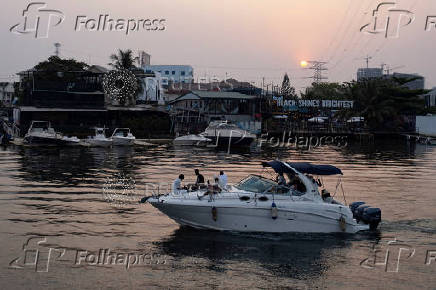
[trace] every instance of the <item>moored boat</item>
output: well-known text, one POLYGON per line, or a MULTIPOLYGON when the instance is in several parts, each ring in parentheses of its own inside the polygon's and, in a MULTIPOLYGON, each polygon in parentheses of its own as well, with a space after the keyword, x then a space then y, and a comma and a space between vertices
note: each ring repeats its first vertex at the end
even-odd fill
POLYGON ((116 128, 113 133, 111 137, 114 146, 130 146, 134 145, 136 139, 134 135, 131 132, 129 128, 116 128))
POLYGON ((178 137, 174 139, 173 144, 177 146, 196 146, 201 147, 205 146, 211 142, 212 142, 212 140, 207 138, 201 134, 196 135, 194 134, 190 134, 192 135, 187 135, 178 137))
POLYGON ((246 147, 253 143, 256 139, 256 135, 249 132, 240 128, 235 124, 231 123, 227 121, 212 121, 206 129, 201 135, 213 141, 210 143, 218 147, 232 146, 239 147, 246 147))
POLYGON ((105 133, 106 129, 107 128, 95 128, 95 132, 94 136, 91 137, 86 140, 86 144, 87 142, 90 146, 99 147, 110 147, 112 144, 113 143, 112 138, 107 138, 105 133))

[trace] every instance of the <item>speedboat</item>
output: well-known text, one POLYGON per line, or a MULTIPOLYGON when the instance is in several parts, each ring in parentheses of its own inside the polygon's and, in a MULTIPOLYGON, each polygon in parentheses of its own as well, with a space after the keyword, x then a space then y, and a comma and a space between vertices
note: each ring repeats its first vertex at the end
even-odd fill
POLYGON ((381 210, 367 205, 363 202, 356 202, 348 206, 333 199, 326 189, 321 190, 323 186, 321 180, 317 177, 331 175, 343 175, 340 169, 330 165, 315 165, 308 163, 290 163, 278 161, 262 162, 264 167, 271 168, 278 174, 282 174, 292 180, 292 184, 279 185, 276 181, 262 176, 250 175, 234 185, 221 188, 214 186, 207 189, 182 190, 171 193, 142 198, 141 202, 147 202, 181 225, 197 228, 223 231, 283 233, 288 232, 317 233, 333 233, 337 232, 354 233, 371 229, 375 231, 381 220, 381 210))
POLYGON ((62 134, 58 133, 51 127, 51 123, 47 121, 32 121, 31 125, 26 134, 24 138, 24 142, 31 144, 55 144, 59 145, 64 143, 62 134))
POLYGON ((206 129, 201 135, 211 140, 217 147, 233 145, 231 146, 249 146, 252 142, 256 140, 256 135, 249 132, 240 128, 235 124, 231 123, 227 121, 212 121, 206 129))
POLYGON ((109 147, 111 146, 113 142, 111 138, 107 138, 105 134, 105 132, 106 128, 95 128, 95 135, 92 137, 87 139, 86 142, 92 146, 99 147, 109 147))
POLYGON ((177 146, 199 146, 197 147, 205 146, 209 143, 213 141, 212 140, 207 138, 201 134, 196 135, 194 134, 190 134, 192 135, 187 135, 178 137, 174 139, 173 144, 177 146))
POLYGON ((134 143, 136 139, 131 132, 129 128, 116 128, 113 133, 111 137, 114 146, 129 146, 134 145, 134 143))

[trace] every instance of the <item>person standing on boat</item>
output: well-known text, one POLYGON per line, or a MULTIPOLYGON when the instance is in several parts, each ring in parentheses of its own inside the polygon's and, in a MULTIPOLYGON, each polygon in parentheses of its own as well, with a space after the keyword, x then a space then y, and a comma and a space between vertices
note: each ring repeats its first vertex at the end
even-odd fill
POLYGON ((178 194, 180 190, 182 190, 183 189, 181 184, 184 179, 184 175, 182 174, 180 174, 178 178, 173 182, 173 192, 174 194, 178 194))
POLYGON ((224 171, 220 171, 219 180, 219 185, 222 189, 226 189, 227 187, 228 178, 226 174, 225 175, 224 171))

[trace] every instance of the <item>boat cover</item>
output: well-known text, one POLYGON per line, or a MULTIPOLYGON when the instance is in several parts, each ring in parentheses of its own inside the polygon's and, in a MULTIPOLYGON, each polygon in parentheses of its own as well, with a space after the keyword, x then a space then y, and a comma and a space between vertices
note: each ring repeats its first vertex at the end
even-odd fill
POLYGON ((275 160, 277 161, 264 162, 261 164, 265 167, 269 167, 273 168, 275 172, 280 173, 286 173, 295 174, 294 169, 302 173, 317 175, 335 175, 339 174, 342 175, 342 171, 338 168, 334 166, 330 165, 317 165, 306 162, 283 162, 275 160))

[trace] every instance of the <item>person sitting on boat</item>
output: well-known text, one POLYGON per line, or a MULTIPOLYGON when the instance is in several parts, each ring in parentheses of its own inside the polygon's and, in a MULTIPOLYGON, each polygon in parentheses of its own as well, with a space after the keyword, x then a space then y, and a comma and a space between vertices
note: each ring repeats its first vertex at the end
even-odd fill
POLYGON ((279 174, 277 178, 277 181, 278 185, 282 186, 286 186, 286 180, 282 172, 280 173, 279 174))
POLYGON ((330 192, 328 190, 324 189, 322 191, 322 200, 323 198, 324 202, 334 204, 341 204, 339 203, 331 197, 330 192))
POLYGON ((194 171, 197 178, 195 184, 188 185, 191 189, 192 190, 194 191, 205 187, 204 175, 200 174, 199 169, 195 169, 194 171))
POLYGON ((219 180, 219 185, 222 189, 226 189, 227 187, 228 178, 226 174, 225 175, 224 171, 220 171, 219 180))
POLYGON ((184 180, 184 175, 182 174, 180 174, 178 178, 173 182, 173 193, 178 194, 180 191, 181 190, 185 188, 182 188, 182 180, 184 180))

